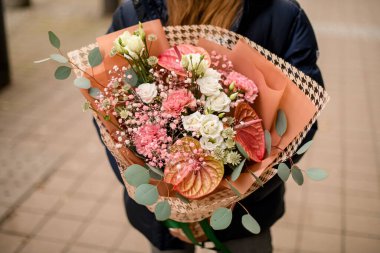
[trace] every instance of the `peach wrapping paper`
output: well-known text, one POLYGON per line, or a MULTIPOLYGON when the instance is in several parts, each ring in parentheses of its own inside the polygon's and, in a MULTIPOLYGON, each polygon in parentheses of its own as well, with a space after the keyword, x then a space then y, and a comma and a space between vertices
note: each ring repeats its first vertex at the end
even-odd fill
MULTIPOLYGON (((200 38, 198 45, 206 49, 209 53, 214 50, 219 53, 227 55, 234 65, 234 70, 243 74, 255 82, 259 89, 259 95, 254 104, 253 107, 263 121, 264 128, 270 130, 272 138, 272 144, 276 144, 283 149, 290 144, 293 139, 300 133, 309 122, 317 111, 317 109, 307 96, 286 76, 274 65, 258 52, 241 39, 231 50, 212 42, 200 38), (278 109, 282 109, 286 114, 288 122, 288 127, 286 132, 281 139, 277 135, 274 128, 274 124, 278 109)), ((113 65, 123 66, 127 65, 126 61, 120 57, 116 56, 111 58, 109 54, 112 48, 114 40, 125 31, 132 32, 138 28, 136 25, 122 30, 97 38, 98 45, 104 58, 103 63, 93 69, 95 77, 103 84, 107 84, 109 75, 106 69, 112 69, 113 65)), ((151 54, 157 56, 163 51, 170 47, 160 21, 156 20, 144 23, 144 30, 147 35, 154 33, 158 39, 152 43, 151 54)), ((280 152, 278 149, 272 149, 271 155, 260 163, 253 164, 249 165, 249 169, 254 172, 257 177, 274 161, 280 152)), ((232 183, 243 195, 254 182, 255 178, 248 173, 242 173, 238 180, 232 183)), ((121 152, 128 163, 132 164, 136 163, 143 164, 141 160, 133 155, 133 153, 126 148, 122 148, 121 152)), ((116 128, 110 122, 100 119, 112 135, 116 128)), ((90 103, 94 106, 94 99, 89 95, 87 90, 82 90, 83 94, 90 103)), ((101 88, 96 82, 92 82, 92 86, 101 88)), ((220 189, 229 186, 222 183, 220 189)), ((110 119, 116 123, 115 118, 110 119)))

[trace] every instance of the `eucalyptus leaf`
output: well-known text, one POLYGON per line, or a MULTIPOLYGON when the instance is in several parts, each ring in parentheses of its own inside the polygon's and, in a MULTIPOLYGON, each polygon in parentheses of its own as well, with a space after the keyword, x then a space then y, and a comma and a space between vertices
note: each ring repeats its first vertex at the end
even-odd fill
POLYGON ((128 183, 129 184, 133 186, 137 187, 140 185, 149 183, 150 176, 148 170, 142 166, 137 164, 135 164, 130 166, 125 170, 124 175, 125 178, 128 183))
POLYGON ((60 41, 58 37, 56 36, 54 32, 50 31, 48 32, 49 40, 52 46, 58 49, 60 48, 60 41))
POLYGON ((98 99, 98 98, 100 94, 100 90, 97 88, 91 87, 89 90, 89 95, 94 98, 97 99, 98 99))
POLYGON ((68 78, 70 76, 71 72, 71 68, 66 66, 60 66, 56 69, 55 74, 55 78, 59 80, 63 80, 68 78))
POLYGON ((326 179, 328 175, 326 171, 322 169, 318 168, 310 168, 306 170, 306 173, 309 178, 316 181, 320 181, 326 179))
POLYGON ((260 226, 256 220, 249 214, 246 214, 242 216, 242 225, 249 231, 254 234, 259 234, 261 230, 260 226))
POLYGON ((236 141, 236 146, 240 153, 248 160, 250 160, 249 156, 242 146, 238 143, 236 141))
POLYGON ((189 202, 190 204, 190 200, 185 197, 177 192, 175 193, 176 197, 177 197, 183 202, 188 204, 189 202))
POLYGON ((74 85, 79 88, 86 89, 87 89, 91 88, 91 84, 90 80, 84 77, 79 77, 74 80, 74 85))
POLYGON ((245 159, 241 161, 239 165, 235 168, 234 169, 231 175, 231 179, 232 181, 236 181, 240 175, 242 171, 244 165, 246 161, 246 159, 245 159))
POLYGON ((312 143, 312 140, 311 140, 307 142, 300 148, 298 150, 296 153, 296 154, 300 155, 306 152, 310 147, 312 143))
POLYGON ((164 173, 158 168, 156 168, 147 164, 147 167, 156 174, 162 177, 164 177, 164 173))
POLYGON ((52 54, 51 53, 50 58, 53 60, 59 63, 60 63, 64 64, 68 62, 68 59, 62 55, 60 54, 52 54))
POLYGON ((97 66, 101 64, 103 60, 103 58, 99 49, 99 47, 97 47, 93 49, 89 52, 88 59, 88 61, 91 67, 93 67, 97 66))
POLYGON ((304 178, 302 172, 298 166, 297 165, 293 165, 291 169, 291 173, 292 177, 294 180, 298 185, 302 185, 304 181, 304 178))
POLYGON ((137 87, 138 85, 138 77, 134 70, 131 68, 130 68, 125 71, 125 82, 132 86, 133 87, 137 87))
POLYGON ((280 177, 282 181, 286 182, 288 179, 291 172, 288 166, 284 163, 280 163, 278 167, 277 172, 278 176, 280 177))
POLYGON ((149 206, 149 205, 153 205, 158 199, 159 194, 158 193, 157 187, 150 184, 141 184, 136 188, 135 197, 135 201, 139 204, 149 206))
POLYGON ((163 201, 158 203, 157 204, 154 211, 155 216, 158 221, 164 221, 170 218, 171 212, 171 207, 168 201, 166 200, 163 201))
POLYGON ((232 220, 232 211, 229 209, 224 207, 220 207, 214 211, 211 217, 210 222, 211 227, 215 230, 222 230, 227 228, 230 224, 232 220))
POLYGON ((265 130, 264 133, 265 140, 265 144, 266 152, 267 156, 269 156, 271 152, 271 147, 272 143, 271 136, 270 132, 267 130, 265 130))
POLYGON ((287 119, 284 111, 280 109, 279 109, 277 113, 276 124, 275 126, 277 134, 281 137, 286 132, 287 126, 287 119))
POLYGON ((259 187, 264 187, 264 185, 263 181, 252 172, 251 171, 251 175, 255 178, 256 182, 261 186, 259 187))
POLYGON ((230 188, 234 193, 236 195, 239 197, 241 197, 241 193, 227 180, 226 180, 230 188))

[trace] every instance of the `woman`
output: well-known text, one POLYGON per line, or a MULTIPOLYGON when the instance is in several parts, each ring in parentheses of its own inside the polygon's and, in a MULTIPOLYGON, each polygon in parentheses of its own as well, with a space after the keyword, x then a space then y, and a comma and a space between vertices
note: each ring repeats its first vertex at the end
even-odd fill
MULTIPOLYGON (((163 0, 126 0, 117 10, 114 15, 112 24, 108 32, 112 32, 138 23, 160 18, 162 23, 170 25, 201 24, 209 24, 223 27, 243 35, 281 57, 311 77, 322 85, 323 81, 319 70, 316 64, 318 51, 316 39, 309 20, 297 2, 289 0, 163 0)), ((228 229, 216 232, 217 237, 233 252, 272 252, 270 228, 284 213, 284 184, 278 177, 274 177, 260 189, 241 202, 259 222, 262 229, 261 234, 254 236, 241 226, 240 217, 245 213, 238 205, 234 210, 234 219, 228 229)), ((161 223, 156 221, 154 215, 143 206, 130 199, 125 190, 125 206, 130 223, 143 234, 152 243, 152 252, 194 252, 194 247, 178 239, 179 235, 171 232, 161 223)), ((118 179, 122 182, 116 162, 108 150, 106 149, 111 165, 118 179)), ((314 125, 307 136, 305 142, 311 139, 315 133, 318 126, 314 125)), ((293 161, 298 161, 301 157, 293 157, 293 161)))

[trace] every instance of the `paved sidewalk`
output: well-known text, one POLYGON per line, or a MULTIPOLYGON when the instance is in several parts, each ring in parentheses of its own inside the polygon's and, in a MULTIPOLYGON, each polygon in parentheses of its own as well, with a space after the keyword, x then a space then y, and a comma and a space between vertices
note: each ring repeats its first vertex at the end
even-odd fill
MULTIPOLYGON (((111 17, 101 18, 101 1, 50 0, 33 0, 33 7, 25 10, 8 9, 6 16, 13 80, 13 84, 0 93, 0 253, 84 253, 88 252, 137 253, 149 252, 149 246, 146 240, 131 227, 125 217, 122 201, 122 189, 109 168, 103 149, 98 140, 88 114, 83 114, 81 110, 82 98, 70 81, 56 81, 53 76, 54 64, 33 65, 34 60, 41 59, 54 52, 47 39, 47 31, 52 30, 59 34, 64 49, 73 49, 91 43, 95 37, 105 33, 111 17)), ((312 148, 302 162, 304 167, 315 165, 327 169, 330 175, 326 181, 317 183, 307 180, 301 188, 292 182, 288 182, 286 196, 287 210, 285 216, 272 229, 275 253, 360 252, 367 253, 380 252, 380 116, 380 84, 380 17, 378 13, 380 2, 375 0, 353 1, 301 0, 302 4, 316 30, 321 52, 319 64, 323 72, 327 89, 332 98, 320 119, 320 128, 312 148)))

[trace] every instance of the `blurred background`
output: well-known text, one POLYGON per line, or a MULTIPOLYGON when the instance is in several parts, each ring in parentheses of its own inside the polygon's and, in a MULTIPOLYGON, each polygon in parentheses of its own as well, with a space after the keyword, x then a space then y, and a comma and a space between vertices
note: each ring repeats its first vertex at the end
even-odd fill
MULTIPOLYGON (((138 253, 149 252, 149 243, 131 227, 125 216, 122 201, 122 187, 115 179, 91 122, 91 115, 81 111, 83 99, 71 81, 56 81, 53 76, 55 64, 49 63, 37 65, 32 62, 44 58, 55 52, 48 42, 47 31, 52 30, 60 37, 64 50, 68 51, 93 42, 96 37, 105 33, 110 23, 117 1, 107 0, 0 0, 3 4, 0 31, 1 85, 0 96, 0 253, 60 253, 85 253, 89 252, 138 253)), ((272 228, 273 242, 276 253, 285 252, 309 253, 316 252, 380 252, 380 98, 380 14, 380 1, 376 0, 299 0, 314 26, 320 48, 319 62, 331 100, 319 119, 320 129, 310 150, 301 163, 305 167, 315 165, 325 168, 329 173, 329 178, 322 182, 308 181, 300 188, 289 180, 286 195, 287 210, 285 216, 272 228)))

